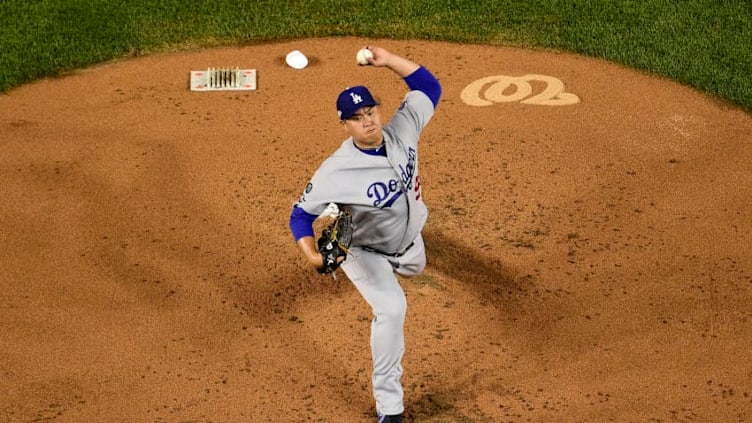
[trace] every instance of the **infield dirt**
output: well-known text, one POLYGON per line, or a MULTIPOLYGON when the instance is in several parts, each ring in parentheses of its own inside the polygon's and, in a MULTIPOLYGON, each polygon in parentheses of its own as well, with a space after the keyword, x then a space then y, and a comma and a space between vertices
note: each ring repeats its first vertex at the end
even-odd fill
POLYGON ((409 301, 404 381, 408 422, 752 422, 752 248, 752 117, 748 113, 682 85, 599 60, 561 53, 447 43, 346 38, 305 40, 141 57, 93 67, 59 78, 38 81, 0 96, 0 266, 0 420, 7 422, 372 422, 368 308, 343 273, 337 280, 319 275, 304 262, 287 228, 290 209, 320 161, 336 149, 345 136, 337 121, 333 100, 346 85, 367 84, 381 100, 385 116, 395 110, 407 88, 389 71, 355 65, 355 51, 372 43, 410 57, 431 69, 443 84, 444 96, 420 143, 421 181, 430 216, 424 231, 429 264, 423 276, 402 282, 409 301), (258 90, 250 92, 190 92, 189 71, 222 66, 258 69, 258 90), (299 71, 285 66, 284 56, 297 48, 309 57, 309 67, 299 71))

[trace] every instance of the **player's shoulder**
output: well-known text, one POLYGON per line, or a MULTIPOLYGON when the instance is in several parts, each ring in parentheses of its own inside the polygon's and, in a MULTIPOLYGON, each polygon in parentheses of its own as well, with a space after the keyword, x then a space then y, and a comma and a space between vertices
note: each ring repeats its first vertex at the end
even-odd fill
POLYGON ((420 122, 420 127, 424 126, 433 115, 435 111, 432 101, 423 91, 414 90, 408 92, 399 106, 395 114, 389 123, 389 126, 401 125, 407 122, 420 122))
POLYGON ((362 166, 362 158, 363 154, 355 154, 359 152, 355 147, 353 142, 351 140, 342 143, 342 145, 329 156, 321 162, 312 179, 321 180, 341 179, 342 175, 350 174, 352 170, 362 166))
POLYGON ((404 98, 398 109, 398 112, 405 109, 409 109, 419 113, 431 115, 435 109, 433 103, 426 93, 418 90, 412 90, 405 94, 404 98))
POLYGON ((348 138, 342 142, 340 146, 333 152, 331 154, 328 158, 324 160, 323 165, 333 166, 344 161, 350 160, 355 156, 358 151, 355 146, 352 138, 348 138))
POLYGON ((357 148, 356 148, 352 137, 349 137, 342 142, 337 150, 332 153, 331 157, 343 157, 348 158, 354 155, 358 152, 357 148))

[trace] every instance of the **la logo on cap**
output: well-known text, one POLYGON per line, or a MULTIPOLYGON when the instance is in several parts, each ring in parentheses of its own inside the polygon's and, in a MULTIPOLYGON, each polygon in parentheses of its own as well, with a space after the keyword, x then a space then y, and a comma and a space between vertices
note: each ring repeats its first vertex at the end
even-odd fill
POLYGON ((341 120, 345 120, 349 118, 358 111, 361 107, 375 106, 379 104, 373 97, 369 90, 365 86, 359 85, 361 86, 348 87, 338 95, 336 103, 338 115, 341 120))

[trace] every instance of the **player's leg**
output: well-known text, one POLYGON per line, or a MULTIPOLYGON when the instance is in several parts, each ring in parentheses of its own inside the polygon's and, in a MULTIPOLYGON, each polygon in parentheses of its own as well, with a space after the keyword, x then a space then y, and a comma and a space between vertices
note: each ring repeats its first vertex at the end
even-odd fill
POLYGON ((424 242, 420 233, 415 240, 413 246, 408 249, 404 255, 394 260, 395 260, 394 268, 396 272, 402 276, 411 277, 418 275, 423 271, 426 265, 426 258, 424 242))
POLYGON ((388 415, 401 414, 404 409, 401 379, 403 371, 401 363, 404 352, 404 324, 407 305, 404 293, 395 275, 391 264, 381 255, 353 248, 342 268, 366 301, 371 306, 374 317, 371 326, 371 348, 373 363, 373 390, 378 413, 388 415))

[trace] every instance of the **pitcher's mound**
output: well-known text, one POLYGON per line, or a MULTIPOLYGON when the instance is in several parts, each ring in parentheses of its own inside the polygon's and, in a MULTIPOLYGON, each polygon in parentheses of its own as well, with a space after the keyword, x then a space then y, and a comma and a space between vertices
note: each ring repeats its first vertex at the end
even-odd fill
POLYGON ((374 422, 370 382, 370 310, 342 273, 336 281, 309 269, 287 229, 289 211, 315 169, 343 140, 333 102, 345 85, 367 84, 382 101, 385 116, 394 112, 407 88, 392 72, 355 64, 355 52, 366 44, 378 44, 424 64, 440 78, 445 94, 421 141, 421 182, 431 214, 424 232, 430 264, 422 277, 403 281, 409 304, 404 382, 408 422, 752 421, 749 348, 752 343, 752 257, 748 240, 752 229, 752 118, 747 113, 681 85, 601 61, 566 54, 444 43, 334 39, 308 40, 147 57, 94 67, 71 75, 23 86, 0 98, 1 257, 0 288, 0 396, 1 421, 268 422, 374 422), (190 71, 224 66, 257 70, 257 90, 196 92, 189 88, 190 71), (305 69, 286 66, 286 53, 298 49, 309 59, 305 69))

